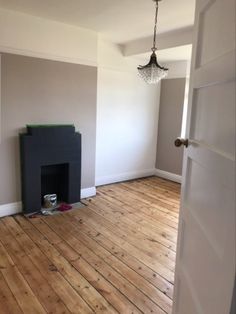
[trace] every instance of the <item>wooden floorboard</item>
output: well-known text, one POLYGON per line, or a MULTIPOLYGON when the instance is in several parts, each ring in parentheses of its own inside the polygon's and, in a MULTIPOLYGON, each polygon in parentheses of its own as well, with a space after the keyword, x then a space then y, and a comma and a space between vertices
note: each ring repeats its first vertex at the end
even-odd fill
POLYGON ((35 218, 26 218, 21 215, 2 218, 0 222, 0 291, 1 313, 5 314, 32 313, 112 313, 145 313, 170 314, 172 306, 175 261, 180 195, 180 185, 170 181, 155 177, 150 177, 142 179, 99 187, 97 191, 97 196, 83 201, 86 206, 62 214, 51 216, 39 216, 35 218))

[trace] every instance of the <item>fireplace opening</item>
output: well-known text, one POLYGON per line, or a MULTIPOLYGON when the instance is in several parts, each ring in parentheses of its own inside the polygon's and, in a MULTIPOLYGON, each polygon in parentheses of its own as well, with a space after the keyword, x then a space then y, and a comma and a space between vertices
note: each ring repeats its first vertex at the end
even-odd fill
POLYGON ((41 166, 41 203, 43 207, 44 201, 44 196, 48 194, 56 194, 57 196, 57 202, 67 202, 68 200, 68 164, 60 164, 56 165, 53 165, 41 166))

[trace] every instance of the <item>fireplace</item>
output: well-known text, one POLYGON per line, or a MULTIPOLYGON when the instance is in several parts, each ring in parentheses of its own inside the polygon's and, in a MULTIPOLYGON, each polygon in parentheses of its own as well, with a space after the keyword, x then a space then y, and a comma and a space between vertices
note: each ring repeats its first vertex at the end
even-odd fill
POLYGON ((70 203, 75 203, 80 201, 81 178, 81 134, 75 131, 74 125, 31 125, 27 127, 27 133, 20 135, 21 170, 22 180, 22 193, 23 213, 28 214, 41 210, 44 195, 49 194, 56 194, 59 201, 70 203))

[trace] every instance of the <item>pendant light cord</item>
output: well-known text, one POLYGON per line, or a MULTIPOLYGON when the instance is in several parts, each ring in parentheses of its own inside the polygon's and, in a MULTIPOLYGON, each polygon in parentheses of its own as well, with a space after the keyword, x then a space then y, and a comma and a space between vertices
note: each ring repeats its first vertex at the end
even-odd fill
POLYGON ((156 2, 156 6, 155 19, 154 31, 153 44, 152 51, 155 52, 157 50, 156 45, 156 41, 157 29, 157 25, 158 9, 158 2, 161 0, 153 0, 156 2))

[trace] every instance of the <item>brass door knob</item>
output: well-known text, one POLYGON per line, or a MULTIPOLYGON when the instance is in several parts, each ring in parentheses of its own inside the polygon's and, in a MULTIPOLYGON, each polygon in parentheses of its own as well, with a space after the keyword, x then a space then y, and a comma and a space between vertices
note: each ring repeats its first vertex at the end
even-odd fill
POLYGON ((180 147, 181 145, 185 145, 183 146, 188 147, 188 139, 185 139, 178 137, 175 141, 174 143, 176 147, 180 147))

